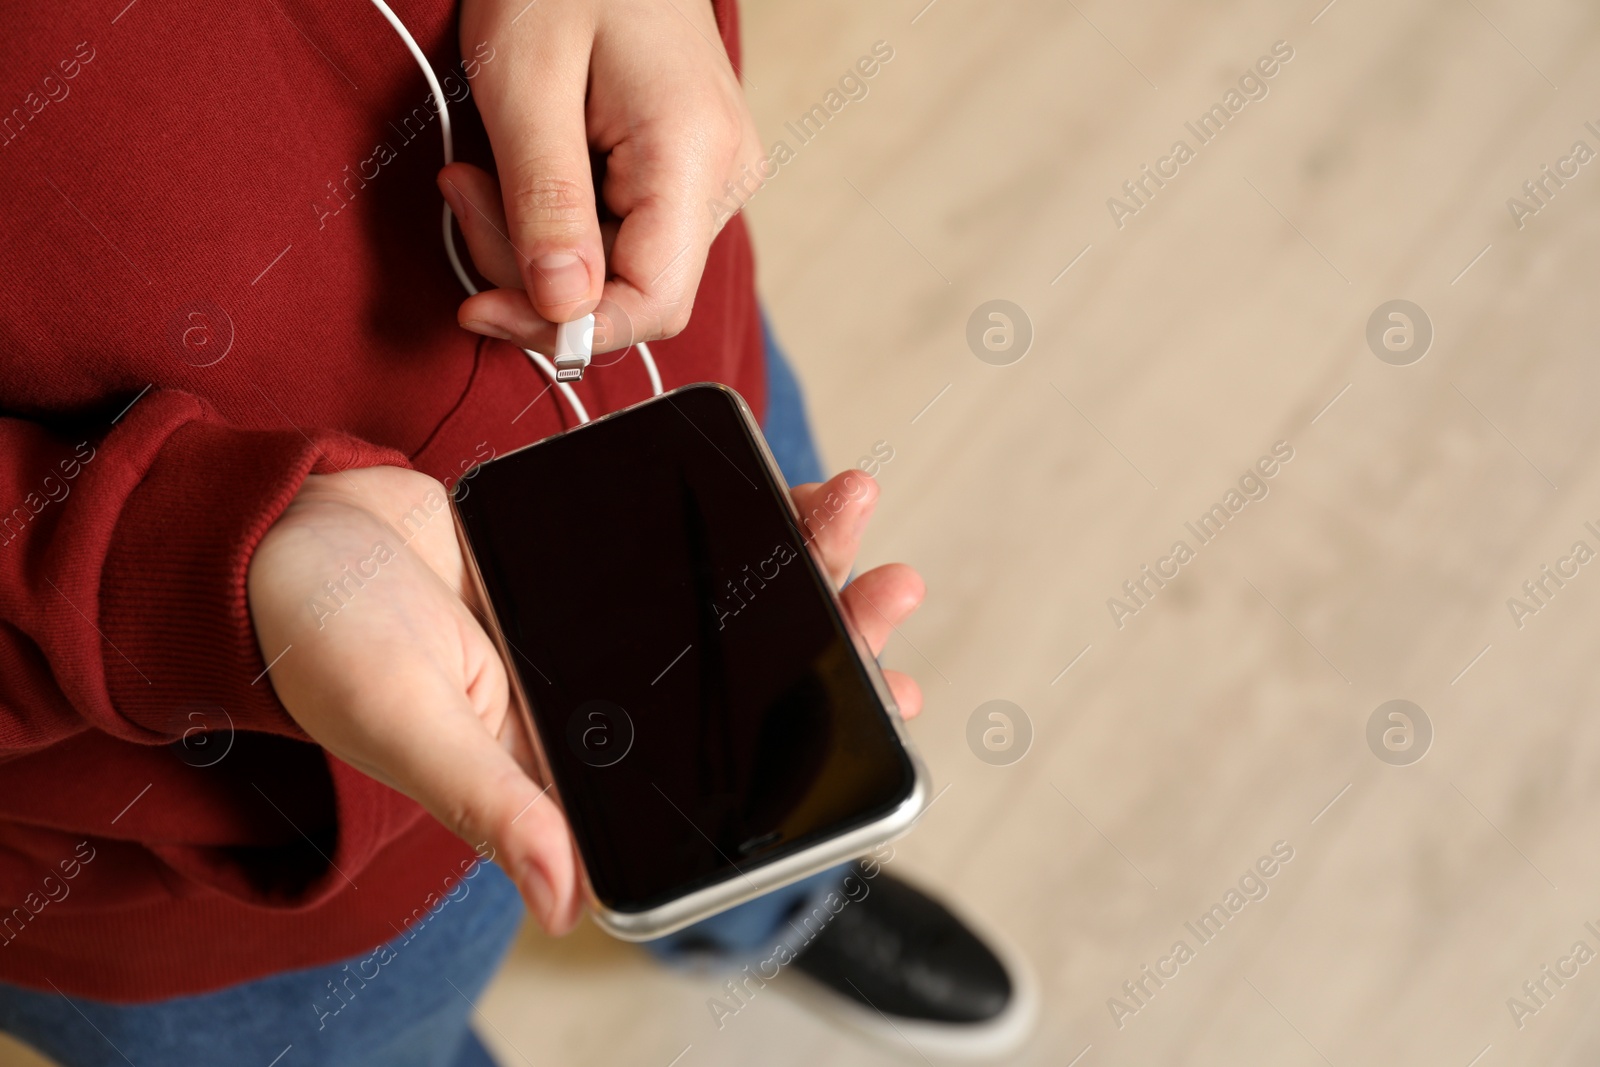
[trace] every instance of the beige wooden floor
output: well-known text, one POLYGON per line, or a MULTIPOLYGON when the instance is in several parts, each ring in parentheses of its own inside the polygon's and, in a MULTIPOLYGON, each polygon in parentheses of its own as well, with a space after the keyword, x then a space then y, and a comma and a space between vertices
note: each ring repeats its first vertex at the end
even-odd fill
MULTIPOLYGON (((1600 124, 1600 18, 1588 4, 1499 0, 1360 0, 1165 2, 752 0, 745 12, 750 96, 764 135, 777 138, 881 38, 895 56, 751 204, 765 298, 806 383, 828 460, 849 466, 883 440, 893 448, 868 561, 911 560, 928 576, 929 605, 891 644, 887 660, 923 680, 929 707, 913 731, 945 795, 899 851, 894 867, 960 902, 1022 944, 1042 978, 1046 1013, 1020 1064, 1589 1065, 1600 1059, 1600 966, 1585 967, 1518 1029, 1505 1002, 1600 922, 1599 566, 1586 567, 1518 630, 1505 601, 1600 523, 1596 426, 1600 162, 1584 167, 1519 232, 1504 203, 1600 124), (1280 439, 1295 449, 1269 488, 1120 630, 1105 603, 1135 577, 1280 439), (1119 230, 1105 201, 1156 159, 1278 39, 1295 55, 1227 128, 1119 230), (1119 1029, 1106 1003, 1177 940, 1277 840, 1295 854, 1252 902, 1119 1029), (1022 305, 1036 334, 1026 359, 1001 368, 978 361, 963 338, 972 309, 992 297, 1022 305), (969 713, 994 697, 1019 703, 1036 730, 1029 754, 1009 767, 980 763, 964 740, 969 713), (1427 357, 1408 367, 1379 362, 1363 337, 1372 310, 1395 297, 1417 302, 1436 329, 1427 357), (1409 767, 1381 763, 1364 738, 1369 714, 1393 697, 1420 704, 1436 731, 1428 756, 1409 767)), ((589 927, 561 944, 528 933, 481 1008, 506 1065, 878 1064, 904 1060, 836 1033, 774 989, 717 1031, 705 1005, 716 983, 667 973, 589 927)))

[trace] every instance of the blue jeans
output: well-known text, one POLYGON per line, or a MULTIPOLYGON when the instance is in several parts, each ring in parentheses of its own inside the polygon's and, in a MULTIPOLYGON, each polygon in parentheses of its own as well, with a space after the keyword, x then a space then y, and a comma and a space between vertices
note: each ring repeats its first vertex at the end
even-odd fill
MULTIPOLYGON (((498 969, 525 914, 515 887, 495 866, 481 863, 462 884, 466 892, 440 903, 418 927, 388 943, 389 957, 374 977, 364 981, 355 972, 370 953, 325 966, 285 972, 208 993, 145 1004, 123 1005, 0 985, 0 1028, 68 1067, 190 1067, 197 1064, 270 1064, 281 1055, 284 1067, 494 1067, 494 1062, 468 1025, 474 1002, 498 969)), ((650 945, 655 954, 669 959, 709 950, 732 960, 770 950, 789 916, 832 888, 844 876, 842 867, 762 897, 650 945)), ((765 436, 791 485, 823 478, 796 379, 763 323, 769 391, 765 436)))

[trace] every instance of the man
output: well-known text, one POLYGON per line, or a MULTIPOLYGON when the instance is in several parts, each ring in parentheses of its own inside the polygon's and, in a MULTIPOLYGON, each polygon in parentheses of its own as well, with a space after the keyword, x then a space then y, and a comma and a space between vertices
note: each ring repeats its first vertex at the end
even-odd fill
MULTIPOLYGON (((397 6, 453 101, 461 163, 437 173, 441 118, 404 46, 370 3, 282 0, 251 6, 69 1, 9 10, 0 159, 10 195, 0 274, 9 301, 0 332, 0 905, 0 1025, 66 1064, 263 1062, 292 1044, 296 1063, 479 1064, 489 1061, 466 1026, 466 1001, 490 979, 525 905, 551 934, 569 931, 581 913, 577 866, 561 812, 514 761, 503 670, 460 596, 462 559, 447 517, 430 504, 476 462, 564 429, 571 417, 518 348, 549 349, 555 326, 604 305, 654 347, 667 385, 721 380, 749 398, 798 479, 817 477, 797 391, 762 333, 746 230, 705 206, 759 149, 737 82, 737 15, 730 2, 637 0, 417 0, 397 6), (337 596, 338 622, 298 640, 312 598, 405 516, 419 515, 381 580, 337 596), (487 291, 463 302, 438 244, 438 192, 450 203, 487 291)), ((1025 1031, 1026 999, 1015 975, 941 906, 881 873, 867 896, 843 909, 795 962, 859 1020, 894 1018, 953 1050, 998 1047, 1025 1031)), ((658 947, 662 954, 754 959, 843 872, 747 905, 658 947)), ((922 596, 914 571, 894 566, 861 574, 845 599, 877 647, 922 596)), ((578 389, 590 411, 611 411, 650 393, 632 356, 593 370, 578 389)), ((874 493, 817 536, 832 572, 847 576, 874 493)), ((920 706, 914 682, 894 678, 902 707, 920 706)))

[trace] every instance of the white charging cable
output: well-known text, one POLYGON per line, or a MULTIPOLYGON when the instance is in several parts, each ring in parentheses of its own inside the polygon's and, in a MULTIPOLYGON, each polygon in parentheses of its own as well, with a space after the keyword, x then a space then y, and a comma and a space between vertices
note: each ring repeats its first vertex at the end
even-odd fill
MULTIPOLYGON (((555 363, 538 351, 522 349, 534 364, 564 396, 580 425, 590 421, 589 413, 568 382, 580 380, 591 361, 595 316, 591 314, 574 321, 557 325, 555 363)), ((371 0, 374 5, 399 35, 422 71, 437 106, 441 124, 445 165, 453 163, 453 133, 445 95, 428 60, 407 28, 384 0, 371 0)), ((443 206, 442 227, 445 250, 453 270, 464 289, 472 296, 480 292, 463 265, 455 244, 450 205, 443 206)), ((641 341, 634 345, 647 372, 654 395, 662 395, 663 387, 658 369, 647 344, 641 341)))

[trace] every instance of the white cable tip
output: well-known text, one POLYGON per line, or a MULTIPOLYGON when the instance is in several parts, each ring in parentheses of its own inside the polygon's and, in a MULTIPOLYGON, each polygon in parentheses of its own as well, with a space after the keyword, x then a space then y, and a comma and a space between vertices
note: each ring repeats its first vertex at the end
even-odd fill
POLYGON ((557 380, 562 381, 579 381, 590 364, 593 346, 595 316, 591 313, 577 320, 559 324, 557 330, 554 363, 557 369, 557 380))

